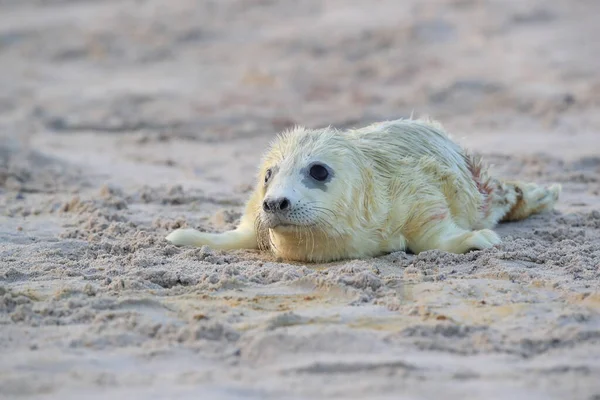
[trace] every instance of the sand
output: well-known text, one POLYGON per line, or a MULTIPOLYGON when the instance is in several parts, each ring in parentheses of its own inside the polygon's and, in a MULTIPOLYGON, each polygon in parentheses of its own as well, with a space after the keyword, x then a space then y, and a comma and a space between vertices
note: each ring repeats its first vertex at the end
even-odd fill
POLYGON ((169 1, 1 0, 0 11, 0 398, 72 399, 330 399, 600 399, 600 49, 597 0, 489 0, 271 1, 267 0, 169 1), (438 118, 459 142, 486 157, 497 176, 563 185, 564 193, 555 211, 497 227, 504 243, 497 248, 456 256, 433 250, 416 256, 400 252, 372 259, 320 264, 287 263, 262 253, 172 247, 163 237, 174 228, 185 226, 216 232, 234 228, 248 195, 262 150, 278 131, 294 125, 356 127, 375 121, 409 116, 414 115, 438 118))

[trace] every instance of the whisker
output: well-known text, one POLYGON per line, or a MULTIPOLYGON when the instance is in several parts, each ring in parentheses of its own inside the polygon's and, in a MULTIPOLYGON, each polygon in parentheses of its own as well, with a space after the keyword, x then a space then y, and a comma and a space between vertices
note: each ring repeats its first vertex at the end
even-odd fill
POLYGON ((336 218, 337 217, 335 213, 331 210, 319 207, 312 207, 312 210, 316 210, 321 211, 325 213, 328 213, 332 218, 336 218))
POLYGON ((273 241, 272 237, 271 236, 269 231, 267 231, 268 233, 268 239, 270 247, 272 252, 276 252, 277 251, 277 247, 273 241))
POLYGON ((317 209, 321 210, 326 211, 329 213, 335 218, 336 216, 335 212, 329 208, 322 205, 322 202, 314 201, 310 202, 309 202, 305 205, 310 206, 312 206, 309 208, 313 209, 317 209))
POLYGON ((315 249, 315 239, 314 232, 312 228, 313 227, 309 227, 309 231, 311 236, 312 242, 312 247, 310 255, 310 259, 312 260, 314 255, 315 249))
MULTIPOLYGON (((328 228, 328 232, 323 234, 327 235, 328 240, 333 240, 337 250, 344 246, 343 245, 341 246, 339 241, 343 240, 343 235, 339 230, 339 229, 332 224, 326 221, 323 220, 320 222, 328 228), (334 234, 332 236, 332 230, 334 234)), ((325 228, 322 226, 319 227, 325 232, 325 228)))
POLYGON ((275 247, 270 237, 269 230, 264 227, 262 219, 258 215, 255 221, 255 230, 257 234, 257 241, 259 249, 264 250, 273 250, 275 247))

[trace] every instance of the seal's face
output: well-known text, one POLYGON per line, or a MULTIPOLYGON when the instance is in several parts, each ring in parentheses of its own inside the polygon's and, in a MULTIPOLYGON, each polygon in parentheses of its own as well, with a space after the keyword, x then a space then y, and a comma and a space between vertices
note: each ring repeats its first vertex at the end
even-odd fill
POLYGON ((284 230, 293 227, 310 227, 324 222, 333 216, 325 213, 332 213, 331 207, 332 199, 328 199, 327 193, 330 189, 337 174, 335 169, 331 165, 319 160, 303 160, 302 164, 291 163, 284 159, 281 163, 271 166, 265 171, 264 178, 265 191, 262 204, 261 220, 270 229, 284 230))
POLYGON ((259 223, 274 232, 282 234, 310 232, 320 232, 330 236, 336 231, 336 219, 345 215, 352 202, 352 188, 357 184, 356 179, 358 166, 353 162, 345 141, 329 130, 311 131, 296 129, 274 143, 263 162, 260 175, 263 195, 259 213, 259 223))

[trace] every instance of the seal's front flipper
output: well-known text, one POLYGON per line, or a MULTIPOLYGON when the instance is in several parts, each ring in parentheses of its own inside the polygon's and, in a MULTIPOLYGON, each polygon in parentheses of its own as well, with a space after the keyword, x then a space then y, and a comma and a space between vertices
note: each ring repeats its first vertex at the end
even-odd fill
POLYGON ((253 229, 238 229, 218 234, 202 232, 192 229, 178 229, 170 233, 165 239, 177 246, 192 246, 199 247, 206 245, 212 248, 224 250, 241 249, 254 249, 258 248, 256 235, 253 229))

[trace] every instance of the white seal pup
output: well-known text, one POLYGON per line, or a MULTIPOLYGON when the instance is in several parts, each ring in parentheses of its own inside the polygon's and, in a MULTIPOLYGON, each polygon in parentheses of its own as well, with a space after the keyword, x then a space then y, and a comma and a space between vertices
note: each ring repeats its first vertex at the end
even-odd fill
POLYGON ((487 176, 486 168, 478 158, 469 155, 446 134, 437 122, 410 119, 384 122, 344 132, 331 128, 312 130, 299 127, 279 135, 265 155, 259 170, 258 183, 249 200, 238 227, 234 230, 217 234, 201 232, 193 229, 177 229, 165 238, 175 245, 209 246, 216 249, 267 249, 283 259, 313 262, 325 262, 343 259, 372 257, 396 251, 409 250, 415 253, 435 249, 456 253, 489 248, 502 242, 492 229, 498 222, 520 220, 532 214, 553 208, 561 189, 559 184, 544 188, 532 183, 504 182, 487 176))

